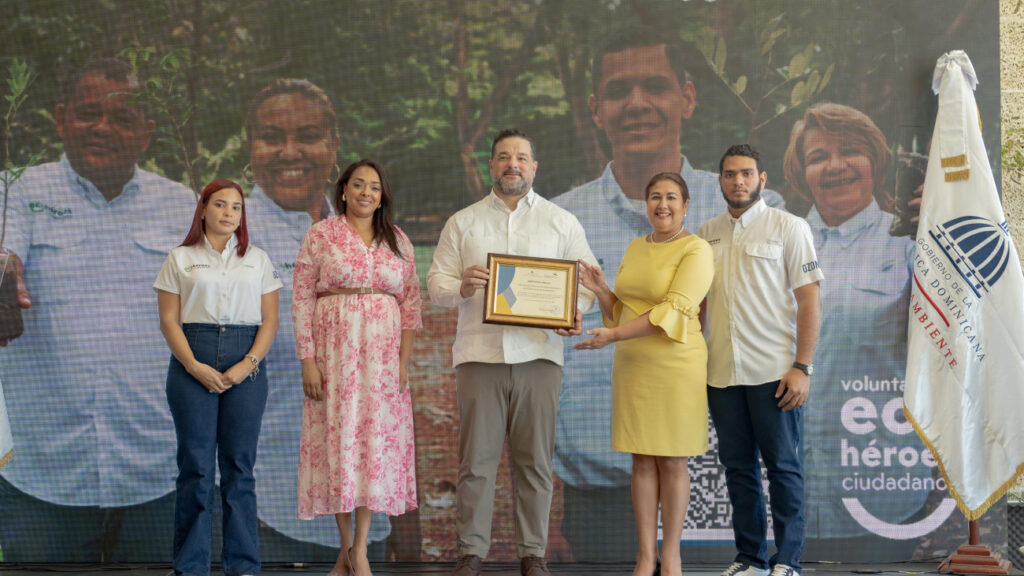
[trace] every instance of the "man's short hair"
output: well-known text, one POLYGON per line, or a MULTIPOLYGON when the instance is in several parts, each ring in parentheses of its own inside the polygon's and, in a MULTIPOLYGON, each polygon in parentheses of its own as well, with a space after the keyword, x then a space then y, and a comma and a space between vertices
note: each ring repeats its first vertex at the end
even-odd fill
POLYGON ((125 61, 115 58, 102 58, 90 60, 67 74, 62 76, 59 80, 61 102, 66 104, 73 98, 77 85, 86 77, 94 74, 98 74, 111 81, 132 84, 135 79, 136 71, 125 61))
POLYGON ((757 150, 748 144, 744 143, 744 144, 733 145, 728 148, 720 160, 719 167, 719 174, 721 174, 724 166, 724 161, 727 157, 740 156, 751 158, 755 160, 756 167, 759 174, 763 171, 760 165, 760 155, 757 150))
POLYGON ((530 144, 531 152, 531 158, 536 161, 536 147, 532 139, 528 135, 516 128, 514 128, 501 130, 494 138, 492 142, 491 153, 491 159, 493 159, 495 154, 496 145, 501 141, 508 138, 520 138, 525 140, 530 144))
POLYGON ((632 26, 612 33, 610 37, 600 45, 592 60, 591 72, 592 80, 592 93, 597 97, 603 71, 602 64, 605 55, 621 52, 633 48, 639 48, 657 46, 663 46, 669 63, 675 74, 678 82, 681 86, 691 79, 685 64, 684 52, 678 40, 667 34, 661 33, 646 27, 632 26))

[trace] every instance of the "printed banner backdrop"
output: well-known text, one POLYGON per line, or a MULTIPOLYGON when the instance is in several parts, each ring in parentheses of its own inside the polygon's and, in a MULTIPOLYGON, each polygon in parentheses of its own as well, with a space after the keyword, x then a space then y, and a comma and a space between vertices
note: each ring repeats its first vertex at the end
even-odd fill
MULTIPOLYGON (((0 289, 0 339, 0 375, 16 451, 0 474, 0 559, 5 562, 88 561, 166 561, 170 558, 176 443, 164 389, 169 352, 160 333, 153 281, 168 251, 184 239, 195 204, 187 189, 221 176, 245 182, 250 234, 282 273, 281 327, 267 360, 271 391, 263 421, 256 473, 263 561, 334 561, 338 539, 333 518, 297 521, 295 496, 303 393, 290 313, 291 273, 302 236, 314 219, 328 215, 323 200, 336 169, 362 157, 383 163, 394 190, 397 223, 414 241, 421 283, 445 218, 488 192, 490 138, 502 128, 519 127, 534 138, 539 166, 534 189, 577 215, 611 284, 628 241, 649 231, 639 189, 622 189, 618 177, 679 152, 691 196, 685 227, 692 231, 725 208, 714 174, 726 146, 747 140, 760 148, 769 179, 765 199, 809 220, 823 271, 823 321, 810 400, 804 411, 808 560, 890 561, 942 556, 965 539, 967 529, 932 458, 902 413, 914 245, 908 203, 923 182, 936 105, 929 88, 935 59, 952 48, 968 51, 981 80, 976 93, 990 162, 998 172, 999 105, 998 3, 979 0, 634 1, 623 0, 270 2, 266 0, 31 2, 2 1, 0 74, 30 83, 14 121, 3 133, 12 166, 36 165, 23 172, 10 170, 2 245, 19 256, 31 307, 20 310, 25 332, 14 337, 16 267, 10 265, 0 289), (100 105, 66 115, 83 92, 105 87, 77 74, 86 61, 118 56, 139 70, 142 129, 100 105), (89 173, 79 163, 85 155, 140 166, 130 186, 104 202, 82 196, 89 173), (254 99, 264 87, 285 78, 306 79, 321 89, 290 102, 254 99), (602 46, 624 37, 594 70, 591 59, 602 46), (666 36, 677 48, 652 50, 642 40, 666 36), (328 106, 337 120, 337 140, 331 135, 328 106)), ((556 478, 548 559, 630 562, 632 533, 628 456, 610 451, 611 350, 574 352, 568 342, 555 457, 556 478)), ((453 560, 458 426, 451 352, 455 311, 426 304, 412 366, 420 509, 398 518, 375 517, 372 553, 383 560, 453 560)), ((684 561, 724 561, 732 557, 730 510, 713 435, 709 453, 691 460, 692 493, 684 533, 684 561)), ((504 459, 499 472, 491 558, 515 558, 511 473, 504 459)), ((1005 543, 1004 510, 998 505, 981 519, 986 543, 1005 543)), ((585 317, 585 328, 600 323, 596 310, 585 317)))

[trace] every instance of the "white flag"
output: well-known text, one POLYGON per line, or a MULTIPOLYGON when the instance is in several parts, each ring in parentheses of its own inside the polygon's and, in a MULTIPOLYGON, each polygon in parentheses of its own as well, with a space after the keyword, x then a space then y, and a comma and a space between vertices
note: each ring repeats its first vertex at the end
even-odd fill
POLYGON ((10 460, 13 455, 13 440, 9 424, 8 415, 6 409, 2 387, 0 383, 0 469, 10 460))
POLYGON ((953 51, 939 58, 933 78, 933 90, 939 94, 939 106, 924 186, 911 300, 905 403, 905 413, 936 459, 952 496, 968 520, 978 519, 1024 472, 1024 283, 1019 258, 1006 223, 982 138, 979 117, 973 91, 977 82, 972 64, 964 51, 953 51))

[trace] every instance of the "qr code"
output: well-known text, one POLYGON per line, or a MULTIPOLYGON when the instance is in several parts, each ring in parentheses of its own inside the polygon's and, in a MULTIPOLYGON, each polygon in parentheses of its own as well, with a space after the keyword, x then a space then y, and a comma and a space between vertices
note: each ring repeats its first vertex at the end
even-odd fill
MULTIPOLYGON (((691 494, 684 526, 684 530, 697 532, 696 536, 705 540, 732 540, 731 521, 732 510, 727 491, 724 469, 718 461, 718 441, 713 426, 709 420, 709 449, 703 454, 689 459, 691 494)), ((768 493, 766 475, 762 464, 761 474, 766 503, 768 500, 768 493)), ((768 519, 770 529, 772 520, 769 514, 768 519)))

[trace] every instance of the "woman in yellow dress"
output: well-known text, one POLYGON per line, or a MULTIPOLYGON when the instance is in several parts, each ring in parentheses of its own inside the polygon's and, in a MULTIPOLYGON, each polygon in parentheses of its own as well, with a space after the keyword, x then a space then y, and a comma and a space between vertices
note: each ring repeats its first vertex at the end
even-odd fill
POLYGON ((706 347, 698 318, 700 304, 710 288, 713 272, 713 253, 707 242, 682 228, 689 200, 688 186, 678 173, 659 173, 648 183, 645 194, 652 232, 631 242, 619 267, 614 293, 606 284, 601 268, 580 262, 580 282, 598 296, 606 327, 587 331, 593 337, 574 346, 578 349, 596 349, 617 342, 613 364, 612 449, 633 454, 631 490, 639 543, 635 576, 653 575, 658 563, 657 536, 659 502, 663 529, 663 541, 670 544, 662 549, 661 573, 667 576, 682 575, 679 545, 690 492, 687 458, 707 451, 706 347))

